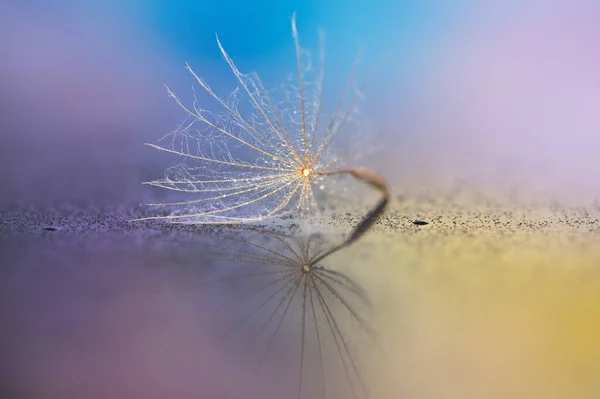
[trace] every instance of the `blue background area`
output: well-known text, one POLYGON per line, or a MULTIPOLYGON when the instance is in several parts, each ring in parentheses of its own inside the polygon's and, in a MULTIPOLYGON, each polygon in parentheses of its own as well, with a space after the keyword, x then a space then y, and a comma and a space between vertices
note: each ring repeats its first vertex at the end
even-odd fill
MULTIPOLYGON (((387 0, 379 1, 354 0, 346 1, 170 1, 151 0, 114 3, 118 13, 123 13, 143 27, 145 36, 159 49, 192 63, 197 60, 217 65, 222 61, 214 40, 216 32, 226 49, 242 70, 257 69, 263 73, 275 74, 271 83, 278 83, 278 73, 287 73, 294 67, 293 50, 290 28, 291 16, 296 12, 298 29, 303 47, 313 50, 317 49, 317 31, 322 28, 326 33, 328 66, 342 71, 351 64, 360 46, 366 59, 382 63, 381 75, 385 75, 389 86, 391 79, 402 79, 402 71, 411 74, 418 73, 419 56, 437 36, 456 22, 456 15, 465 11, 460 2, 400 1, 387 0)), ((385 82, 374 80, 375 87, 385 82)), ((341 78, 343 74, 334 74, 341 78)))
POLYGON ((338 47, 362 41, 377 50, 393 45, 399 45, 412 41, 411 34, 421 34, 426 29, 439 23, 439 18, 448 12, 448 6, 432 5, 422 1, 367 1, 363 0, 343 1, 273 1, 265 2, 243 1, 185 1, 173 2, 152 0, 128 5, 134 13, 141 13, 157 36, 162 38, 168 45, 186 52, 193 52, 198 48, 198 44, 210 39, 214 32, 218 32, 225 42, 230 42, 231 51, 241 57, 254 57, 258 54, 270 54, 289 44, 289 23, 292 13, 297 12, 299 32, 310 41, 315 38, 316 27, 323 27, 333 38, 338 47))

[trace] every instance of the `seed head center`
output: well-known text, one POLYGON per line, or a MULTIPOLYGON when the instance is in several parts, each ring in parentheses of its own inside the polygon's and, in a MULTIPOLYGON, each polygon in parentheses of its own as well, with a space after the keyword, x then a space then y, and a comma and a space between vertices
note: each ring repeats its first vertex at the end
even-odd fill
POLYGON ((311 268, 310 269, 310 265, 306 264, 302 266, 302 272, 305 273, 309 273, 311 268))
POLYGON ((305 177, 309 177, 312 172, 311 171, 309 168, 303 168, 301 171, 302 175, 305 177))

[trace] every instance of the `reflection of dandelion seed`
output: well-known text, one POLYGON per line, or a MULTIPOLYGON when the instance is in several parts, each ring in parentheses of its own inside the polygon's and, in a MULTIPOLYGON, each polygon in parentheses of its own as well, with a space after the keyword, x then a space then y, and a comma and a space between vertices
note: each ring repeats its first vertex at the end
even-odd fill
POLYGON ((325 397, 342 388, 337 384, 331 383, 335 378, 327 376, 329 372, 340 371, 354 397, 368 397, 367 389, 349 339, 343 320, 355 323, 375 343, 376 334, 361 314, 365 306, 370 308, 370 303, 364 291, 350 278, 341 272, 330 269, 322 264, 332 250, 324 247, 322 239, 314 235, 306 240, 266 231, 251 231, 251 240, 243 235, 228 236, 225 244, 211 244, 212 252, 204 255, 209 256, 218 268, 214 270, 219 276, 207 284, 228 283, 236 295, 249 290, 243 297, 234 298, 234 309, 248 307, 230 332, 239 333, 242 328, 246 328, 250 341, 244 340, 243 347, 258 350, 260 354, 259 370, 275 353, 290 352, 290 346, 284 338, 288 334, 300 335, 292 351, 298 363, 298 397, 325 397), (294 324, 293 319, 300 320, 300 327, 285 330, 284 322, 294 324), (332 349, 337 355, 329 354, 332 349))
POLYGON ((168 88, 169 94, 188 115, 186 122, 170 136, 170 145, 149 144, 154 148, 181 156, 187 160, 197 162, 196 166, 182 164, 168 170, 165 178, 146 183, 161 188, 198 195, 196 199, 155 205, 171 208, 171 215, 152 217, 147 219, 166 219, 187 223, 235 223, 256 221, 298 212, 303 219, 309 219, 316 209, 314 187, 320 187, 325 176, 333 174, 350 174, 380 189, 386 185, 380 177, 362 169, 339 169, 342 158, 333 154, 332 144, 355 110, 361 91, 356 89, 354 96, 349 95, 354 68, 344 88, 340 102, 327 119, 321 109, 324 73, 324 50, 320 51, 320 69, 314 82, 308 82, 305 75, 313 69, 303 61, 307 54, 300 46, 294 17, 292 21, 292 31, 296 49, 298 74, 297 91, 280 98, 271 95, 256 74, 241 74, 217 38, 217 42, 222 54, 241 86, 228 99, 217 95, 208 84, 187 65, 188 69, 205 93, 219 104, 224 111, 224 115, 216 115, 200 107, 197 96, 191 107, 187 106, 168 88))

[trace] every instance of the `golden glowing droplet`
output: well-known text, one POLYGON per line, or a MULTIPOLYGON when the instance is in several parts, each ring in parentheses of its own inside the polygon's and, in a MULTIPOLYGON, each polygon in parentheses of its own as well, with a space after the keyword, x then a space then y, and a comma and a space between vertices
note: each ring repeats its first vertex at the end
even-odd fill
POLYGON ((303 273, 307 273, 310 272, 310 266, 308 265, 303 265, 302 268, 303 273))
POLYGON ((306 168, 302 170, 302 172, 303 176, 308 177, 310 174, 311 173, 310 169, 306 168))

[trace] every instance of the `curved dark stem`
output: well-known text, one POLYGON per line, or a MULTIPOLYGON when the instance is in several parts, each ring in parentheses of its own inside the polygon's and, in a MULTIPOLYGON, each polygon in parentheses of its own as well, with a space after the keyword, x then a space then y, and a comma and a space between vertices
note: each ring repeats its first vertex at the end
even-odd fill
POLYGON ((346 174, 350 174, 359 180, 373 187, 382 193, 382 197, 375 207, 370 210, 350 234, 346 240, 312 260, 312 263, 315 264, 334 253, 352 244, 365 234, 381 216, 385 210, 389 202, 390 196, 390 191, 387 182, 379 175, 365 168, 353 168, 336 171, 318 172, 323 175, 346 174))
POLYGON ((352 232, 345 242, 345 245, 349 245, 353 243, 360 238, 363 234, 367 232, 378 219, 385 210, 389 201, 389 196, 384 196, 378 203, 361 221, 358 225, 352 232))

